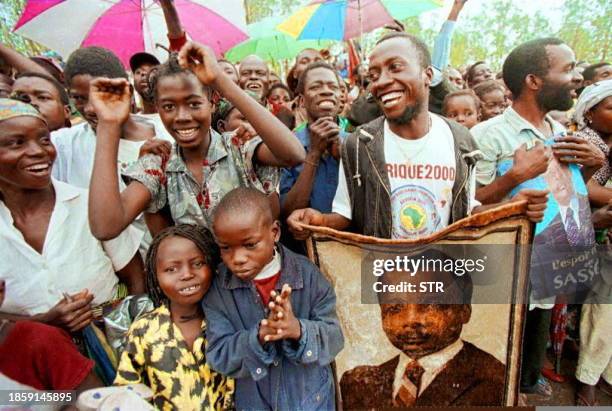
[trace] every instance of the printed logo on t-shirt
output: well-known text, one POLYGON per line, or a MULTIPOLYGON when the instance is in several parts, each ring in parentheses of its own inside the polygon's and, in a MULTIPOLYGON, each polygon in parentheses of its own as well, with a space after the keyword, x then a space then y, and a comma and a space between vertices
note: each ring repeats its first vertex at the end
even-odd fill
POLYGON ((399 218, 394 219, 393 238, 410 238, 423 236, 434 232, 438 230, 441 222, 441 218, 437 210, 435 196, 428 190, 421 186, 413 185, 403 185, 392 192, 391 199, 394 208, 393 214, 399 216, 399 218))
POLYGON ((386 163, 386 169, 390 178, 407 179, 431 180, 454 181, 455 179, 455 167, 436 164, 416 164, 394 163, 386 163))

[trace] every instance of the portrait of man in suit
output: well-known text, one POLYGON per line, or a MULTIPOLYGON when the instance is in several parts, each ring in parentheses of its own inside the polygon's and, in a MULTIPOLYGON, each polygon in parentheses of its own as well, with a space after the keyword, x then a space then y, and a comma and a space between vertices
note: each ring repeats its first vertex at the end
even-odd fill
MULTIPOLYGON (((416 296, 412 293, 387 293, 379 299, 383 330, 390 342, 400 351, 398 355, 379 365, 355 367, 342 375, 340 384, 343 407, 349 409, 424 406, 501 406, 503 402, 505 382, 505 366, 493 356, 460 338, 462 327, 470 321, 471 313, 472 281, 469 275, 457 276, 453 273, 417 273, 414 278, 443 280, 445 294, 424 294, 416 296)), ((384 283, 396 284, 406 279, 406 274, 393 273, 384 277, 384 283)))
POLYGON ((578 170, 574 171, 554 158, 550 161, 547 171, 542 176, 550 192, 547 208, 543 222, 538 224, 533 242, 530 275, 533 297, 540 299, 563 294, 571 296, 589 289, 599 272, 595 252, 595 236, 588 197, 579 193, 581 181, 575 179, 583 179, 578 170), (569 264, 570 259, 575 262, 569 264))
POLYGON ((576 192, 572 178, 572 172, 568 166, 561 163, 553 158, 543 176, 552 195, 558 207, 551 207, 551 212, 559 211, 549 222, 544 230, 537 235, 534 240, 534 244, 547 244, 557 246, 586 246, 594 243, 594 236, 589 203, 587 196, 581 196, 576 192))

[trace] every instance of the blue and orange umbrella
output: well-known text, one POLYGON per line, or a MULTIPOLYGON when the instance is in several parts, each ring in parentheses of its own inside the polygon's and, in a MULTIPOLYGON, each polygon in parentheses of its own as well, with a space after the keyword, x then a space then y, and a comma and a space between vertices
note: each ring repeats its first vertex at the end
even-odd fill
POLYGON ((443 0, 315 0, 308 5, 300 9, 279 25, 276 29, 299 40, 318 40, 322 39, 335 40, 346 40, 358 37, 362 34, 391 23, 396 19, 401 20, 443 6, 443 0))

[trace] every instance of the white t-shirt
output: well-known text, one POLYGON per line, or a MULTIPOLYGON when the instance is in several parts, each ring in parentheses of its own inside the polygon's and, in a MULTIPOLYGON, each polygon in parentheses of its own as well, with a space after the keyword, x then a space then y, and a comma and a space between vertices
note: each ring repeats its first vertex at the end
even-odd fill
POLYGON ((137 252, 142 236, 142 232, 130 226, 112 241, 101 242, 92 235, 88 221, 88 191, 57 181, 52 179, 56 197, 56 202, 52 213, 43 247, 42 254, 33 249, 25 240, 22 234, 14 225, 10 211, 1 200, 0 202, 0 278, 6 281, 6 298, 1 311, 16 314, 33 315, 46 312, 63 298, 63 293, 74 294, 87 288, 94 296, 93 304, 100 304, 116 297, 118 279, 115 273, 125 267, 137 252))
MULTIPOLYGON (((57 151, 57 155, 52 172, 53 177, 58 180, 83 189, 89 189, 95 156, 96 140, 96 134, 86 121, 70 128, 63 128, 51 133, 51 139, 57 151)), ((133 141, 120 139, 119 143, 117 164, 120 177, 138 159, 140 149, 145 141, 133 141)), ((154 126, 155 137, 172 142, 175 142, 163 125, 157 113, 148 115, 136 115, 142 120, 154 126)), ((152 239, 142 215, 133 222, 132 226, 144 232, 140 249, 142 255, 144 259, 152 239)), ((126 187, 124 181, 120 178, 119 185, 120 191, 126 187)))
MULTIPOLYGON (((430 114, 431 126, 429 133, 417 140, 403 139, 391 131, 386 120, 384 124, 384 148, 387 171, 391 188, 391 201, 393 224, 392 239, 413 239, 429 235, 445 228, 449 224, 452 202, 452 191, 456 175, 456 167, 454 141, 450 127, 443 119, 434 114, 430 114)), ((352 219, 351 205, 343 165, 339 171, 339 182, 331 211, 352 219)), ((471 191, 472 207, 479 205, 471 191)), ((475 187, 472 181, 471 187, 475 187)))
MULTIPOLYGON (((51 133, 51 139, 57 151, 57 156, 53 168, 53 177, 60 181, 88 190, 93 169, 96 144, 96 134, 86 121, 70 128, 62 128, 51 133)), ((139 149, 146 141, 131 141, 123 139, 119 140, 118 160, 118 169, 120 174, 126 170, 131 164, 138 160, 139 149)), ((156 138, 164 139, 172 142, 174 141, 165 129, 160 121, 140 116, 136 116, 154 126, 156 138)))

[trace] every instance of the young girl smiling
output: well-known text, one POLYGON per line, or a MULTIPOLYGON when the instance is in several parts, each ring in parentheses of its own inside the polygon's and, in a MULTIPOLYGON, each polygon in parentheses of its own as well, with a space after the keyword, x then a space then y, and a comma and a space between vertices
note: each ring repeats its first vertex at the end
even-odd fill
POLYGON ((206 342, 204 335, 207 324, 199 303, 210 287, 219 256, 211 234, 204 228, 187 225, 180 225, 163 230, 154 240, 147 255, 147 291, 157 309, 135 321, 129 331, 126 348, 121 357, 115 381, 116 385, 144 383, 153 390, 153 403, 156 409, 205 410, 219 410, 231 407, 233 399, 234 381, 210 369, 204 353, 206 342))

